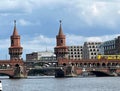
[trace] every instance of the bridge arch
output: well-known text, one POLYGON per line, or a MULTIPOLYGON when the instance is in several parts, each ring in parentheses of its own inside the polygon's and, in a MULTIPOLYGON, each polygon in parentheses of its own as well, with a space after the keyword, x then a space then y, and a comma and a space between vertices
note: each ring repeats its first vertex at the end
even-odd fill
POLYGON ((101 67, 101 64, 99 63, 97 63, 97 67, 101 67))
POLYGON ((106 67, 106 64, 104 63, 102 63, 102 67, 106 67))
POLYGON ((108 76, 112 76, 112 75, 106 72, 100 71, 89 71, 98 77, 103 77, 108 76))
POLYGON ((5 76, 9 76, 9 78, 13 78, 13 75, 8 74, 4 73, 0 73, 0 74, 5 76))

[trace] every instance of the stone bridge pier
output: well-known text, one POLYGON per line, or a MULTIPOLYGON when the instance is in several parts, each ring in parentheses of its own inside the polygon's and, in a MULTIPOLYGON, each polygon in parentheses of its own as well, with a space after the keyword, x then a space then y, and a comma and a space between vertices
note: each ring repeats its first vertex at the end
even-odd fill
POLYGON ((1 74, 5 75, 10 77, 8 78, 27 78, 27 74, 26 67, 23 61, 21 60, 16 60, 18 61, 14 60, 10 61, 9 60, 7 61, 0 61, 0 74, 1 74))
POLYGON ((26 67, 25 66, 16 64, 14 70, 14 71, 13 75, 14 73, 13 78, 27 78, 26 67))

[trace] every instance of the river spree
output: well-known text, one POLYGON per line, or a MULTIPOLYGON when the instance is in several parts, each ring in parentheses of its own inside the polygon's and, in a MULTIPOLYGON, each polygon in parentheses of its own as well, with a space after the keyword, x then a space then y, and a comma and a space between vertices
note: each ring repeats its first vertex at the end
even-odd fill
POLYGON ((3 91, 120 91, 120 77, 98 77, 82 78, 62 78, 46 77, 42 77, 38 76, 36 77, 30 77, 27 79, 15 79, 1 78, 2 83, 3 87, 3 91))

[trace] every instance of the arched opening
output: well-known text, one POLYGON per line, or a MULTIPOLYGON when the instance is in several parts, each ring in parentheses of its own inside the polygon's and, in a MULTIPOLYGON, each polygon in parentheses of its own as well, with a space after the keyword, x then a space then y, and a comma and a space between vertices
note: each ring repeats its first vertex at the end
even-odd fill
POLYGON ((101 77, 112 76, 111 74, 105 72, 99 71, 90 71, 98 77, 101 77))
POLYGON ((87 67, 87 63, 84 63, 84 67, 87 67))
POLYGON ((78 67, 78 63, 76 63, 77 68, 78 67))
POLYGON ((2 69, 6 69, 7 67, 7 65, 6 64, 2 64, 2 69))
POLYGON ((91 67, 92 66, 91 63, 88 63, 88 67, 91 67))
POLYGON ((71 63, 72 66, 74 66, 74 63, 71 63))
POLYGON ((116 63, 112 63, 112 67, 116 67, 116 63))
POLYGON ((104 63, 102 63, 102 67, 104 67, 105 69, 106 65, 105 63, 104 63))
POLYGON ((93 63, 93 67, 96 67, 96 63, 93 63))
POLYGON ((66 66, 66 63, 63 63, 63 66, 66 66))
POLYGON ((2 65, 0 65, 0 69, 2 69, 2 65))
POLYGON ((16 64, 15 67, 19 67, 19 64, 16 64))
POLYGON ((78 65, 81 67, 83 67, 83 64, 81 63, 78 65))
POLYGON ((100 67, 101 66, 100 63, 97 63, 97 67, 100 67))
POLYGON ((0 76, 2 76, 2 78, 13 78, 13 76, 9 74, 5 73, 0 73, 0 76))
POLYGON ((107 67, 111 67, 111 63, 109 63, 108 62, 107 67))

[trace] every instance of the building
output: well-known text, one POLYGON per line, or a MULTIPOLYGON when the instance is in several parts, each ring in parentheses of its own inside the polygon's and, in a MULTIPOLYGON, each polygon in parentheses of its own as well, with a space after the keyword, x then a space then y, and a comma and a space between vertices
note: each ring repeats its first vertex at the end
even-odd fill
POLYGON ((10 37, 11 41, 11 47, 10 45, 9 50, 10 60, 14 59, 17 60, 22 59, 21 56, 23 51, 23 47, 21 47, 20 40, 20 34, 19 36, 17 30, 16 25, 16 21, 14 21, 14 28, 12 36, 10 37))
POLYGON ((111 55, 120 54, 120 36, 118 36, 118 37, 112 40, 106 41, 101 44, 101 48, 99 49, 103 49, 105 55, 111 55))
POLYGON ((82 55, 83 53, 82 54, 83 50, 83 46, 68 46, 68 58, 71 59, 82 59, 82 55))
POLYGON ((36 61, 55 61, 56 59, 56 57, 54 53, 50 51, 44 51, 40 52, 35 52, 28 54, 26 54, 26 60, 27 62, 36 61))
POLYGON ((115 40, 115 51, 114 49, 115 53, 116 54, 120 54, 120 36, 118 36, 115 40))
POLYGON ((103 42, 103 44, 102 44, 100 49, 103 49, 104 50, 104 54, 107 55, 117 54, 116 53, 115 42, 115 38, 114 40, 111 40, 103 42))
POLYGON ((63 32, 62 29, 62 25, 60 20, 60 26, 58 35, 56 37, 56 47, 54 48, 54 52, 56 55, 57 60, 59 58, 68 58, 68 46, 66 46, 66 37, 63 32))
POLYGON ((99 47, 101 43, 102 42, 85 42, 83 48, 83 59, 97 59, 97 55, 99 54, 99 47))

